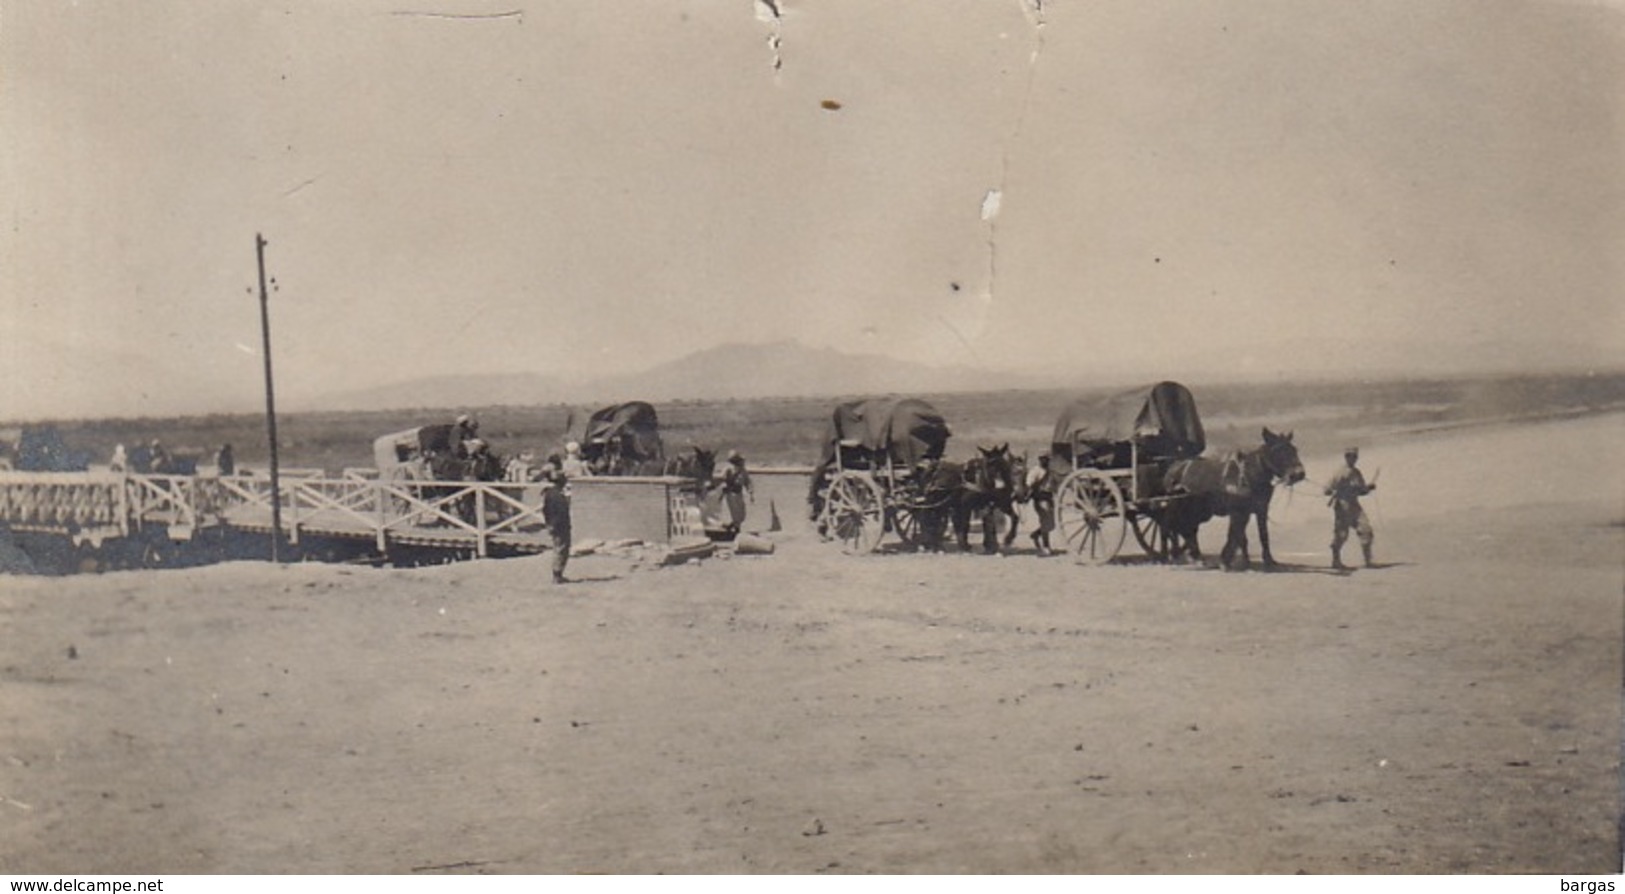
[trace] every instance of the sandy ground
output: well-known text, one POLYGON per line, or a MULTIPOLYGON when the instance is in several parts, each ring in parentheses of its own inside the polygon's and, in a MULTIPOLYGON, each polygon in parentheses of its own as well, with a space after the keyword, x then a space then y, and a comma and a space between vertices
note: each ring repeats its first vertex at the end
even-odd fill
MULTIPOLYGON (((546 557, 415 569, 235 564, 188 570, 0 580, 0 872, 236 873, 639 872, 1605 873, 1618 871, 1625 489, 1617 453, 1625 416, 1417 436, 1367 449, 1365 470, 1383 469, 1375 510, 1381 568, 1340 576, 1326 572, 1329 513, 1313 486, 1277 500, 1276 548, 1293 569, 1271 575, 1124 563, 1097 569, 1030 555, 844 556, 806 531, 790 481, 764 488, 789 524, 774 555, 660 569, 606 556, 576 560, 569 586, 546 584, 546 557)), ((1336 459, 1309 454, 1310 478, 1325 480, 1336 459)))

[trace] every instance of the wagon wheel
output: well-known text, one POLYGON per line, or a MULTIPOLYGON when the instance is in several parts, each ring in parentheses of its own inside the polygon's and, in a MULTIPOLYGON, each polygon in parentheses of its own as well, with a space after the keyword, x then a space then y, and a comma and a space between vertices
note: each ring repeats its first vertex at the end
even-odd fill
POLYGON ((891 527, 905 546, 913 548, 921 545, 923 538, 922 523, 917 507, 907 504, 896 504, 891 507, 891 527))
POLYGON ((1168 560, 1170 540, 1167 530, 1156 515, 1143 511, 1136 510, 1129 515, 1129 523, 1136 540, 1147 555, 1158 560, 1168 560))
POLYGON ((841 472, 831 484, 827 493, 823 520, 829 535, 841 541, 843 550, 848 553, 868 553, 875 549, 884 533, 885 512, 878 484, 868 474, 853 472, 841 472))
POLYGON ((1058 526, 1067 548, 1079 564, 1103 565, 1116 556, 1125 539, 1128 527, 1127 516, 1120 488, 1112 479, 1093 469, 1082 469, 1067 477, 1057 492, 1056 505, 1058 526))

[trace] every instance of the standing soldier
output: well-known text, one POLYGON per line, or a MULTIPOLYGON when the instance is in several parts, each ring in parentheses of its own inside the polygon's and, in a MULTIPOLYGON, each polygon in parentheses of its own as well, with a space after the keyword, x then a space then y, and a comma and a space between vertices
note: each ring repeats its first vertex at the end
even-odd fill
POLYGON ((571 525, 570 498, 566 486, 566 478, 563 472, 555 467, 548 472, 548 485, 543 492, 542 515, 551 537, 554 554, 552 564, 552 575, 555 585, 567 582, 564 573, 571 549, 571 525))
POLYGON ((736 534, 740 531, 746 517, 746 496, 754 502, 754 494, 752 482, 746 468, 744 457, 736 450, 730 450, 722 475, 720 487, 724 503, 729 515, 728 529, 736 534))
POLYGON ((1356 465, 1359 455, 1358 447, 1348 447, 1344 453, 1346 466, 1337 473, 1325 490, 1334 513, 1334 530, 1331 548, 1334 569, 1344 570, 1348 567, 1341 560, 1341 550, 1352 528, 1360 541, 1366 567, 1373 567, 1372 546, 1374 539, 1374 531, 1359 498, 1375 490, 1376 482, 1367 483, 1356 465))
POLYGON ((1041 452, 1036 466, 1029 471, 1026 482, 1027 491, 1038 519, 1038 528, 1030 535, 1039 557, 1045 557, 1051 554, 1050 532, 1054 530, 1055 524, 1054 501, 1054 477, 1050 467, 1050 454, 1041 452))

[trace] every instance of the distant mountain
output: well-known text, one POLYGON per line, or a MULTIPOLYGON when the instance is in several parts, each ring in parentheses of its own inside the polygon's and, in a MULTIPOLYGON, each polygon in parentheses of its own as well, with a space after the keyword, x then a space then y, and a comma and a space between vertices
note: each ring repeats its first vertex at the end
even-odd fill
POLYGON ((795 341, 718 345, 648 369, 584 378, 534 373, 436 376, 294 402, 294 410, 390 409, 609 402, 636 399, 654 400, 845 396, 890 393, 922 394, 1061 387, 1130 385, 1168 378, 1194 383, 1206 381, 1266 381, 1301 378, 1373 378, 1620 369, 1620 360, 1597 348, 1539 343, 1456 343, 1410 339, 1373 343, 1305 338, 1297 341, 1264 340, 1253 351, 1230 353, 1195 352, 1172 364, 1154 364, 1140 369, 1092 365, 1085 359, 1055 373, 991 371, 963 365, 939 367, 880 356, 809 347, 795 341))
POLYGON ((472 406, 517 405, 565 402, 572 399, 571 390, 560 378, 536 373, 513 374, 465 374, 429 377, 357 390, 331 393, 317 397, 290 401, 290 410, 325 411, 372 409, 446 408, 472 406))
POLYGON ((761 344, 729 344, 702 350, 648 369, 579 380, 538 373, 439 376, 321 396, 293 408, 311 410, 436 408, 443 407, 605 402, 635 399, 654 400, 834 396, 895 392, 926 393, 1044 387, 1051 381, 1040 375, 994 373, 966 366, 938 367, 879 356, 813 348, 792 340, 761 344))
POLYGON ((1042 377, 989 371, 967 366, 938 367, 869 354, 853 354, 826 348, 812 348, 793 340, 762 344, 730 344, 703 350, 645 371, 600 379, 587 386, 603 395, 645 396, 649 399, 787 397, 835 396, 892 392, 896 393, 977 391, 1038 386, 1042 377))

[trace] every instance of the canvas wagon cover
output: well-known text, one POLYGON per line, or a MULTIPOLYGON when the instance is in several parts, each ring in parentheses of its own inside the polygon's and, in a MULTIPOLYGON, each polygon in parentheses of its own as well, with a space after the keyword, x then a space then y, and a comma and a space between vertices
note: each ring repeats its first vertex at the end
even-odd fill
POLYGON ((583 452, 590 460, 600 453, 611 439, 618 436, 622 438, 624 455, 641 460, 657 460, 663 458, 663 448, 659 434, 658 418, 653 405, 641 400, 604 407, 593 414, 587 423, 583 452))
POLYGON ((836 461, 836 447, 839 442, 855 442, 857 446, 873 452, 887 451, 894 462, 910 466, 926 458, 942 458, 951 432, 943 416, 926 401, 918 399, 868 399, 841 404, 834 411, 824 437, 819 467, 829 468, 836 461))
POLYGON ((1191 391, 1180 383, 1164 381, 1147 388, 1140 388, 1101 399, 1082 399, 1068 406, 1058 418, 1052 439, 1052 451, 1070 460, 1073 440, 1113 443, 1138 440, 1145 451, 1157 456, 1197 456, 1205 449, 1205 435, 1191 391))
POLYGON ((423 456, 431 452, 445 452, 450 451, 452 424, 436 424, 416 427, 377 438, 374 442, 375 463, 378 469, 385 470, 400 464, 423 456))

